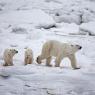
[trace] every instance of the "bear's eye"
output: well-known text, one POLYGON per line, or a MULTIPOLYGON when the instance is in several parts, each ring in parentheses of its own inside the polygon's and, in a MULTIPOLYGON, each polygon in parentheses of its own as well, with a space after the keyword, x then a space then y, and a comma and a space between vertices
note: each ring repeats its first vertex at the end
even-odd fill
POLYGON ((80 45, 75 45, 78 47, 80 45))
POLYGON ((72 45, 71 45, 72 47, 74 46, 72 45))

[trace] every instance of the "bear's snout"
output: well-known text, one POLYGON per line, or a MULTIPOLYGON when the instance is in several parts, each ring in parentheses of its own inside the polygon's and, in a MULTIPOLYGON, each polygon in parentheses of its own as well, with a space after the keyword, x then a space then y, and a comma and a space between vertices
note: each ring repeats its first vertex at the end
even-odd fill
POLYGON ((18 51, 15 52, 18 53, 18 51))

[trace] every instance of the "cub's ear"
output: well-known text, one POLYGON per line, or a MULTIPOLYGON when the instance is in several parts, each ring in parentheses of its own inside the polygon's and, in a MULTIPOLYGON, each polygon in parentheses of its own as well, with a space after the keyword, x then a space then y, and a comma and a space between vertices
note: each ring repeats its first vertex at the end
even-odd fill
POLYGON ((9 50, 12 51, 12 49, 9 50))

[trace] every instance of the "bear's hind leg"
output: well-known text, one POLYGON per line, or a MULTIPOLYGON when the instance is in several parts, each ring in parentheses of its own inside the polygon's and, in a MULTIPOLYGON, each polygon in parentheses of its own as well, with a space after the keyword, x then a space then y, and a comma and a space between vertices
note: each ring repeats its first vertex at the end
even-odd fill
POLYGON ((46 59, 46 66, 51 66, 49 67, 53 66, 50 64, 52 56, 51 58, 51 56, 47 58, 46 59))

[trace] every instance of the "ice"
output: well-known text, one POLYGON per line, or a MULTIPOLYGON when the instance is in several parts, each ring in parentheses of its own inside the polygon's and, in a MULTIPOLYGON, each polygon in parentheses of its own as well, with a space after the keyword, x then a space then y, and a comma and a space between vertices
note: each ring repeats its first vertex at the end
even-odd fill
POLYGON ((95 30, 95 0, 0 0, 0 95, 95 95, 95 30), (82 49, 78 52, 76 53, 77 65, 81 68, 77 70, 73 70, 71 67, 69 58, 64 58, 61 63, 61 67, 54 67, 55 62, 54 56, 51 62, 53 66, 53 67, 49 67, 45 66, 45 62, 44 60, 42 64, 37 64, 36 60, 37 56, 41 53, 41 51, 43 44, 48 40, 57 40, 61 42, 66 42, 71 43, 78 44, 82 46, 82 49), (18 50, 18 54, 15 55, 13 59, 13 66, 9 66, 5 67, 3 66, 4 62, 3 57, 4 50, 7 48, 13 48, 18 50), (31 48, 33 51, 34 59, 33 64, 28 65, 24 66, 24 56, 25 48, 31 48))
POLYGON ((7 13, 1 14, 0 19, 1 22, 11 23, 10 24, 12 23, 13 24, 24 24, 22 23, 33 24, 35 26, 40 26, 45 27, 46 25, 46 27, 54 25, 55 23, 52 17, 51 17, 43 11, 39 9, 32 9, 34 10, 26 11, 11 11, 6 14, 7 13))
POLYGON ((95 36, 95 30, 94 32, 95 28, 95 22, 93 21, 94 22, 84 23, 81 25, 80 24, 80 28, 79 28, 81 33, 84 32, 87 34, 94 36, 95 36))

